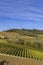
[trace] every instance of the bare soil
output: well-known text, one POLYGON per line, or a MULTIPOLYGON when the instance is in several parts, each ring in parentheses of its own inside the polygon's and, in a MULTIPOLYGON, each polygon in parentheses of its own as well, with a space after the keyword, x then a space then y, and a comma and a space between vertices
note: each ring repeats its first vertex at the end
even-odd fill
POLYGON ((11 56, 2 54, 0 54, 0 62, 4 61, 5 60, 7 62, 2 65, 43 65, 43 61, 31 59, 27 58, 23 58, 15 56, 11 56))

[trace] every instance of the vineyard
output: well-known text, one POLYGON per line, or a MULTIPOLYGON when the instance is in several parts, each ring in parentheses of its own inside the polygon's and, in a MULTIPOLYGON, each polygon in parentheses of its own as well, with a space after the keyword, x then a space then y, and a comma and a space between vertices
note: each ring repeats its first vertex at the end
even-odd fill
MULTIPOLYGON (((5 55, 3 54, 12 56, 16 57, 20 58, 18 57, 22 58, 21 57, 26 59, 30 59, 34 60, 43 61, 43 34, 38 34, 38 33, 33 35, 33 34, 32 32, 29 36, 28 34, 29 32, 26 33, 25 31, 26 34, 20 34, 24 32, 21 32, 19 35, 20 30, 19 32, 0 32, 0 54, 1 54, 5 55), (4 35, 4 39, 3 37, 4 35)), ((37 65, 37 64, 36 63, 36 65, 37 65)))
POLYGON ((2 53, 12 55, 22 57, 26 58, 30 58, 39 60, 43 60, 43 52, 42 52, 35 50, 30 49, 27 47, 20 45, 7 43, 0 43, 0 53, 2 53))

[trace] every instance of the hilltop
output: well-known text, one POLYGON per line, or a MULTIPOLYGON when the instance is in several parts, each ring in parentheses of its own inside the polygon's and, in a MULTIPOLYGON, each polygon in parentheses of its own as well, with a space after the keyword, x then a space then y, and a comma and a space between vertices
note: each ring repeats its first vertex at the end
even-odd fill
POLYGON ((43 34, 43 30, 31 29, 33 30, 29 29, 8 29, 10 30, 6 30, 6 32, 16 32, 20 34, 27 35, 29 35, 29 33, 32 34, 43 34))

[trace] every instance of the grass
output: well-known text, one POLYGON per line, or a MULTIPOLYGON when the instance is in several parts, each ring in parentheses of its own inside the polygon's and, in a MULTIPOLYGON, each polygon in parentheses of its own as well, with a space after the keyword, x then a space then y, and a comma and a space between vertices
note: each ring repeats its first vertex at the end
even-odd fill
POLYGON ((43 52, 38 51, 34 50, 30 50, 30 54, 34 57, 32 58, 39 59, 41 59, 39 60, 43 59, 43 52))
POLYGON ((0 43, 6 43, 8 42, 4 39, 0 39, 0 43))

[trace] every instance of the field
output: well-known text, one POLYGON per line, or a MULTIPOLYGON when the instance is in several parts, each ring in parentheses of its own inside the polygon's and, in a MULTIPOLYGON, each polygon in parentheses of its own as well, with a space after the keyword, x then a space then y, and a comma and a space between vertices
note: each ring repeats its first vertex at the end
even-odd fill
POLYGON ((0 53, 9 54, 9 55, 13 55, 21 57, 30 58, 39 60, 43 60, 43 52, 35 50, 33 50, 25 46, 14 44, 9 43, 11 44, 8 43, 0 43, 0 53))
MULTIPOLYGON (((40 34, 37 33, 37 34, 36 33, 34 34, 31 32, 31 35, 30 32, 26 32, 26 34, 23 34, 23 31, 22 31, 22 34, 17 31, 16 32, 11 32, 11 31, 10 32, 0 32, 0 60, 6 60, 6 61, 9 61, 10 63, 15 63, 13 65, 34 65, 35 62, 35 65, 43 65, 43 34, 41 33, 40 34), (27 35, 27 33, 29 33, 30 35, 27 35), (16 64, 17 61, 18 61, 18 64, 16 64), (19 61, 21 61, 21 63, 19 61), (16 62, 13 61, 16 61, 16 62), (4 55, 4 54, 6 54, 4 55), (6 57, 4 58, 4 57, 6 57), (21 59, 19 60, 19 59, 21 59), (2 54, 2 55, 1 54, 2 54), (7 56, 8 55, 8 56, 7 56), (12 59, 13 59, 13 60, 12 59)), ((9 64, 12 65, 12 64, 9 64)), ((21 32, 21 31, 20 32, 21 32)))

